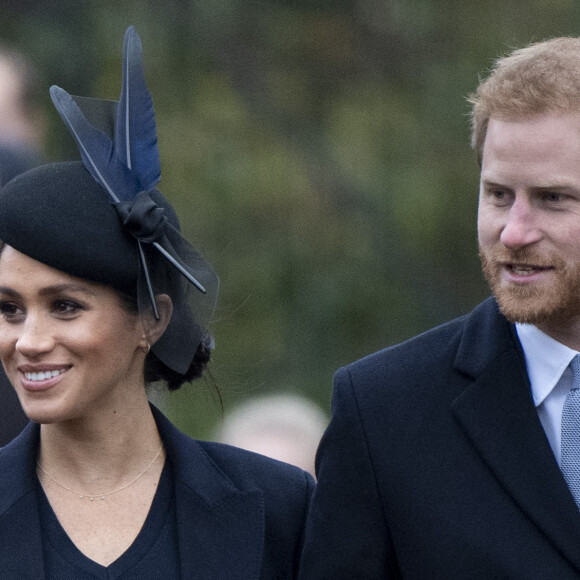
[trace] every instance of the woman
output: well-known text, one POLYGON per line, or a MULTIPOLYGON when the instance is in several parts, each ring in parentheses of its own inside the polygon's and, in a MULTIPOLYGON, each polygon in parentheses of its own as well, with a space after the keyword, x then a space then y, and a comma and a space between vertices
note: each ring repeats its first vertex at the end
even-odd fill
POLYGON ((212 343, 206 330, 217 296, 217 278, 211 268, 180 235, 178 221, 169 203, 154 187, 160 175, 152 102, 144 81, 139 38, 132 27, 126 32, 123 56, 123 87, 119 103, 72 97, 57 87, 50 88, 54 103, 77 142, 83 162, 58 163, 31 170, 9 183, 0 193, 0 358, 31 423, 13 442, 0 450, 0 574, 3 579, 197 579, 294 578, 301 549, 303 523, 313 483, 311 477, 298 469, 231 447, 188 439, 146 400, 145 383, 164 379, 171 390, 201 375, 208 362, 212 343))

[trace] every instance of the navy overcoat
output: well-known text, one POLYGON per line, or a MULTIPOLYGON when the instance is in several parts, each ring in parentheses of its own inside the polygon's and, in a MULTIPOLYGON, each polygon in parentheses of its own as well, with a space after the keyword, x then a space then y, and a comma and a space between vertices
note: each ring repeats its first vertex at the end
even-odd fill
MULTIPOLYGON (((297 468, 229 446, 193 440, 176 429, 156 408, 152 409, 169 458, 174 468, 181 580, 248 580, 292 579, 296 576, 303 538, 303 528, 309 501, 314 484, 311 476, 297 468)), ((41 536, 37 502, 35 465, 39 438, 39 426, 31 422, 14 441, 0 450, 0 579, 5 580, 40 580, 44 579, 41 536)))
POLYGON ((483 579, 560 580, 580 578, 580 514, 563 478, 542 427, 532 399, 523 353, 515 329, 500 313, 494 300, 488 299, 468 315, 397 346, 381 351, 337 371, 333 399, 333 417, 319 449, 317 460, 318 485, 312 502, 300 579, 304 580, 408 579, 417 580, 483 579))

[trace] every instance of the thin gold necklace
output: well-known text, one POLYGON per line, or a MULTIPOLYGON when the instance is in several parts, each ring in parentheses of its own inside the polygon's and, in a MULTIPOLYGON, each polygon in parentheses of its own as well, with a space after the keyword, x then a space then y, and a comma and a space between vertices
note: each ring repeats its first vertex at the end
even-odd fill
POLYGON ((94 494, 94 495, 82 493, 68 487, 63 484, 56 479, 41 466, 39 462, 37 462, 37 468, 41 471, 59 486, 66 490, 79 496, 80 499, 88 499, 93 502, 97 498, 104 500, 106 496, 119 492, 129 487, 135 483, 148 471, 160 454, 163 448, 163 443, 158 451, 146 468, 136 477, 131 481, 123 486, 112 491, 100 494, 94 494))

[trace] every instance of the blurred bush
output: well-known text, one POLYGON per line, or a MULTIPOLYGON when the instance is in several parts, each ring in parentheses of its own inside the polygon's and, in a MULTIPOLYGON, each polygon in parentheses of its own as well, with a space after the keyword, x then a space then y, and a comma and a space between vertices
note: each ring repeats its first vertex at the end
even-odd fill
MULTIPOLYGON (((73 93, 118 98, 121 46, 124 29, 134 23, 142 37, 148 81, 156 106, 163 174, 160 188, 177 206, 187 236, 213 263, 221 278, 221 296, 212 329, 217 337, 213 373, 227 407, 250 394, 291 390, 308 395, 328 409, 333 371, 342 364, 408 337, 467 310, 487 295, 477 259, 476 226, 478 167, 468 144, 467 97, 496 56, 514 47, 555 35, 577 34, 580 12, 578 2, 557 0, 469 3, 452 0, 242 0, 97 2, 1 2, 0 35, 34 58, 46 77, 46 106, 53 123, 48 155, 55 160, 76 155, 71 139, 50 108, 48 84, 58 84, 73 93)), ((167 404, 173 419, 190 434, 206 437, 221 409, 210 386, 197 385, 171 397, 167 404)))

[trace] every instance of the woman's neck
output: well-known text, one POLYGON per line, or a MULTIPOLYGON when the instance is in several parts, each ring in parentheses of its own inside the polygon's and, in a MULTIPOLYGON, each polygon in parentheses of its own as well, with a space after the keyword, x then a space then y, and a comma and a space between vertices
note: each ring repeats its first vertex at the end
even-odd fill
POLYGON ((122 411, 111 411, 68 422, 41 425, 40 444, 38 462, 48 472, 56 476, 60 474, 68 480, 74 479, 92 485, 101 484, 106 488, 114 485, 133 473, 155 455, 161 446, 161 441, 152 412, 145 396, 144 401, 137 402, 122 411))

